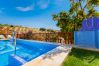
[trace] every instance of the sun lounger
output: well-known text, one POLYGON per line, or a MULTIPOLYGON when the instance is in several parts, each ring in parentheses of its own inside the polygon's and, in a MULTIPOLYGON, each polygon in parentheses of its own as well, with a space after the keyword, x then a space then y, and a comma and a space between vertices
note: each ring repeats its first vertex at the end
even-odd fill
POLYGON ((0 39, 5 39, 7 38, 3 35, 0 35, 0 39))
POLYGON ((7 35, 7 39, 11 39, 13 37, 11 35, 7 35))

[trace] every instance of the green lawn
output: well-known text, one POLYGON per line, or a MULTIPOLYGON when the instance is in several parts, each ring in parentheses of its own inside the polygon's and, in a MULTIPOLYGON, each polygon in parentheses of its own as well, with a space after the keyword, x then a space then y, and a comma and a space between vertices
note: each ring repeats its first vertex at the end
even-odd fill
POLYGON ((86 50, 78 49, 73 48, 71 52, 68 56, 64 61, 62 65, 63 66, 99 66, 99 52, 90 51, 86 50))

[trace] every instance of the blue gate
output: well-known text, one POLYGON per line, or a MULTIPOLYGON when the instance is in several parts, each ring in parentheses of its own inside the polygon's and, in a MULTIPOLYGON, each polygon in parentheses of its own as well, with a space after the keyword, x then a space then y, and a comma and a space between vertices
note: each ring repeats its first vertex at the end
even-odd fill
POLYGON ((86 48, 90 48, 99 49, 99 18, 97 17, 90 17, 92 18, 88 18, 88 19, 83 21, 82 23, 82 27, 80 31, 75 31, 74 34, 74 46, 86 48))

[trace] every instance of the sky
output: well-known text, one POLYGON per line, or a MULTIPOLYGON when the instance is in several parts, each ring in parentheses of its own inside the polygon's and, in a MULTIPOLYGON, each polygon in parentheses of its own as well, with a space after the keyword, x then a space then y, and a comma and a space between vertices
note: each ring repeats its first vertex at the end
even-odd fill
POLYGON ((70 7, 70 5, 69 0, 0 0, 0 24, 9 24, 16 25, 20 25, 28 27, 39 28, 45 28, 58 30, 59 29, 56 25, 57 22, 53 21, 52 16, 52 14, 56 14, 62 11, 68 11, 70 7))

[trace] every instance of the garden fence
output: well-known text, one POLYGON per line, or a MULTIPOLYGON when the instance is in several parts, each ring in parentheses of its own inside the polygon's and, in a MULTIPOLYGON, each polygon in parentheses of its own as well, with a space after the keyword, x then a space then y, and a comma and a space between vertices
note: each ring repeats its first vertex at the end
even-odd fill
MULTIPOLYGON (((16 38, 22 39, 35 40, 43 41, 50 42, 54 42, 61 43, 62 41, 61 37, 62 38, 64 39, 64 43, 67 44, 73 44, 73 37, 72 32, 49 32, 45 33, 47 32, 43 33, 33 33, 30 32, 26 33, 22 33, 20 34, 16 33, 16 38)), ((3 33, 5 34, 1 33, 3 34, 0 34, 6 36, 8 34, 3 33)), ((10 32, 8 35, 12 35, 10 32)))
POLYGON ((16 37, 22 39, 36 40, 50 42, 54 42, 61 43, 62 39, 60 39, 60 37, 64 38, 64 43, 67 44, 72 44, 73 43, 72 34, 71 32, 65 32, 63 33, 59 32, 55 32, 53 33, 39 33, 25 34, 16 34, 16 37))
POLYGON ((74 46, 79 47, 88 48, 92 48, 99 49, 99 30, 95 30, 93 31, 75 31, 74 34, 74 46))

